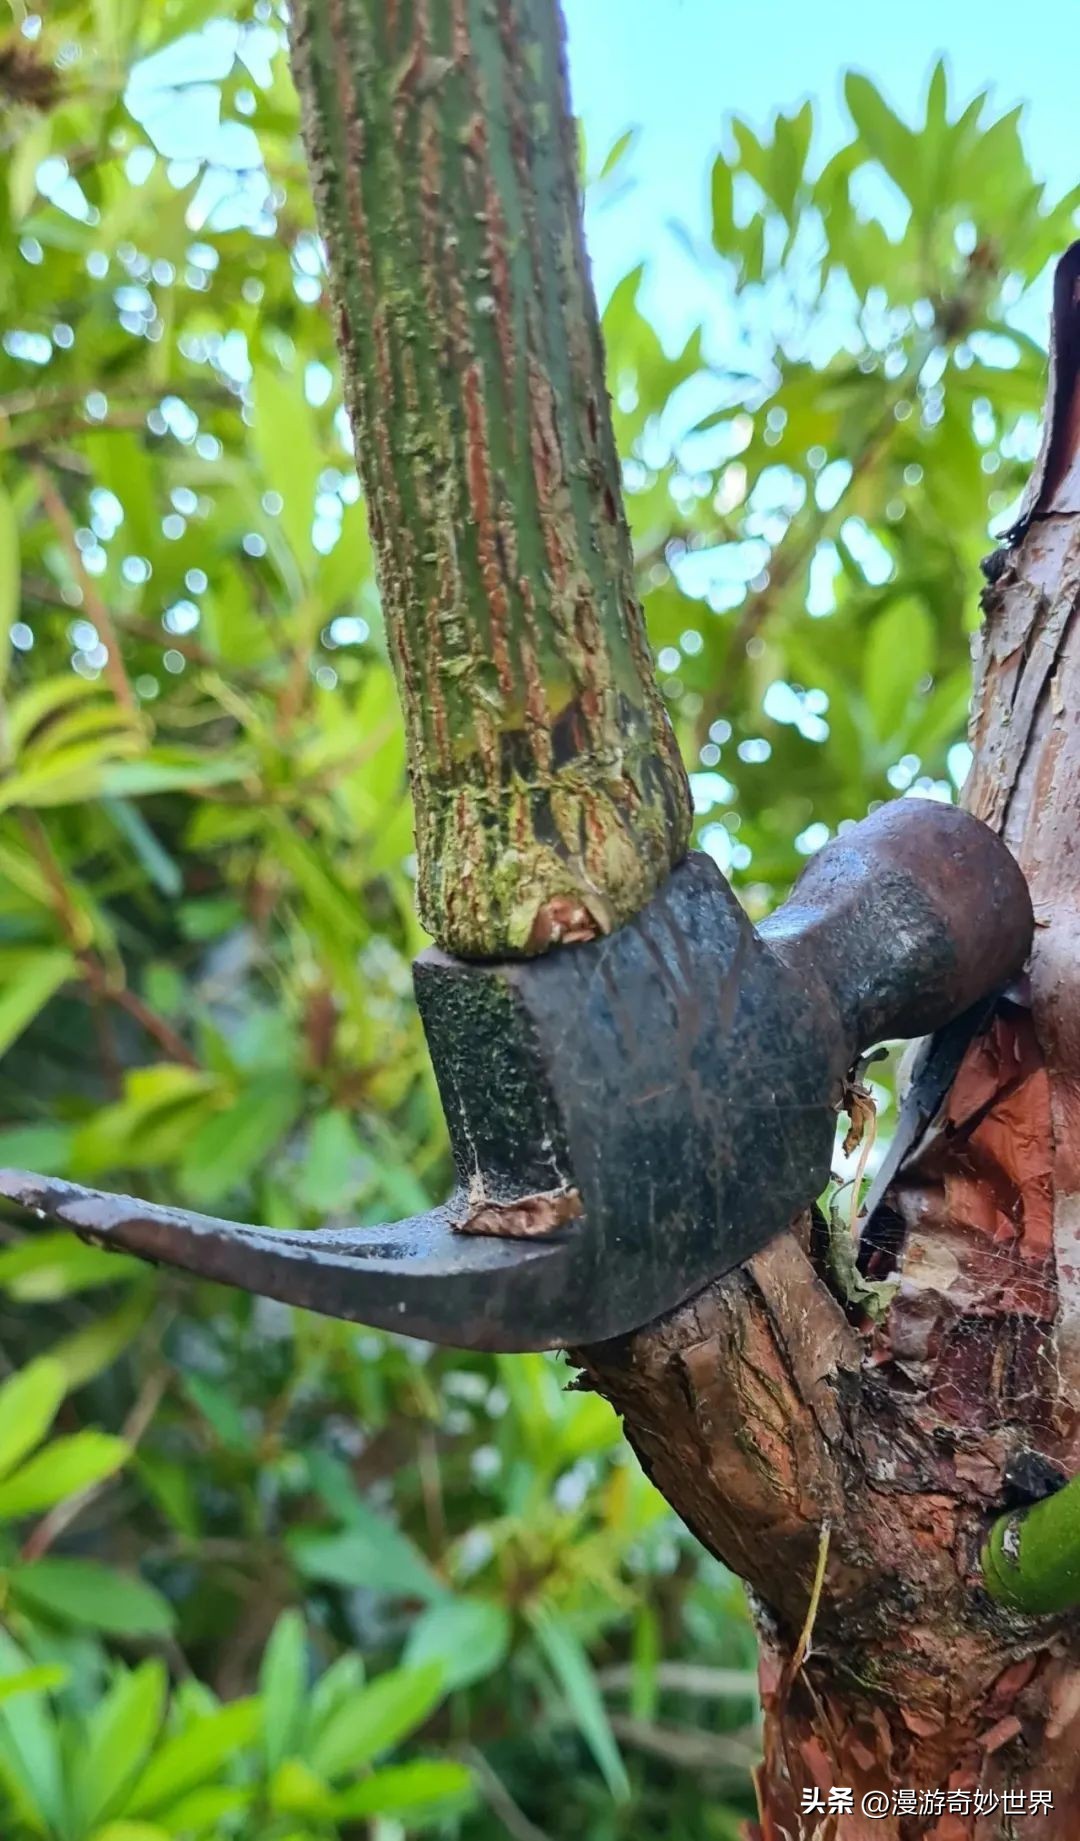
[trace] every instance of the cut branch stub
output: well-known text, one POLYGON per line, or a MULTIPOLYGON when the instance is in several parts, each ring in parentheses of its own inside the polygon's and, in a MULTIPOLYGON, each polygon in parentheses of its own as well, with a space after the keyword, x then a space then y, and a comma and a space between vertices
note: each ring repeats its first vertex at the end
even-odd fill
POLYGON ((300 0, 293 7, 294 66, 336 310, 345 383, 375 548, 387 633, 405 713, 417 832, 420 916, 441 945, 462 956, 515 955, 608 931, 638 911, 685 852, 691 815, 686 777, 656 684, 633 574, 595 307, 585 259, 558 5, 545 0, 300 0))

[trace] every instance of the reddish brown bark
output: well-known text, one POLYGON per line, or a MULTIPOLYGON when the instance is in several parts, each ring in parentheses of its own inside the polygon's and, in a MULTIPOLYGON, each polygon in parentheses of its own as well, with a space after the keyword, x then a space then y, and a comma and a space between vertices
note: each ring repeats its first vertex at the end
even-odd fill
POLYGON ((980 1587, 979 1548, 989 1524, 1006 1503, 1006 1468, 1027 1451, 1073 1475, 1080 1464, 1080 631, 1080 510, 1070 504, 1071 455, 1058 456, 1025 535, 1003 558, 984 600, 971 732, 975 758, 965 803, 1004 834, 1029 877, 1038 925, 1030 972, 969 1047, 948 1097, 889 1191, 887 1244, 869 1263, 874 1277, 894 1276, 899 1288, 882 1323, 855 1323, 834 1296, 806 1223, 661 1324, 581 1357, 593 1383, 613 1400, 646 1470, 701 1540, 747 1581, 758 1606, 766 1751, 759 1777, 759 1841, 1020 1840, 1064 1841, 1080 1832, 1080 1617, 1025 1618, 997 1607, 980 1587), (828 1542, 825 1579, 804 1664, 794 1667, 824 1528, 828 1542), (853 1812, 803 1812, 813 1790, 852 1790, 853 1812), (860 1812, 864 1794, 915 1793, 884 1817, 860 1812), (1050 1792, 1053 1809, 1030 1813, 1031 1791, 1050 1792))

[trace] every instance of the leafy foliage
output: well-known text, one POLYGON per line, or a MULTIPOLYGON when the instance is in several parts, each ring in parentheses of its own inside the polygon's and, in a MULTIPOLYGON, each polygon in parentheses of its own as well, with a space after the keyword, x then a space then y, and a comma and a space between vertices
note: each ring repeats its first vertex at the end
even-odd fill
MULTIPOLYGON (((411 999, 411 827, 402 745, 276 10, 264 0, 57 0, 0 39, 0 690, 0 1159, 284 1225, 380 1218, 417 1209, 446 1177, 443 1132, 411 999)), ((737 1590, 673 1522, 622 1446, 613 1416, 551 1360, 461 1358, 154 1274, 58 1235, 10 1231, 0 1249, 0 1578, 0 1828, 15 1841, 298 1840, 430 1830, 475 1841, 505 1833, 509 1796, 550 1836, 729 1837, 752 1806, 752 1640, 737 1590)), ((693 774, 700 835, 758 912, 782 894, 804 855, 872 801, 909 788, 947 796, 960 779, 978 560, 1015 497, 1034 445, 1045 355, 1030 335, 1032 289, 1071 234, 1077 198, 1050 203, 1029 171, 1016 116, 956 102, 938 65, 920 122, 899 120, 867 77, 848 76, 849 140, 823 150, 809 103, 760 132, 736 118, 710 175, 711 238, 690 246, 716 286, 717 323, 673 355, 638 307, 640 273, 617 287, 604 319, 632 524, 661 679, 693 774)), ((639 149, 626 136, 596 165, 598 193, 616 199, 639 149)))

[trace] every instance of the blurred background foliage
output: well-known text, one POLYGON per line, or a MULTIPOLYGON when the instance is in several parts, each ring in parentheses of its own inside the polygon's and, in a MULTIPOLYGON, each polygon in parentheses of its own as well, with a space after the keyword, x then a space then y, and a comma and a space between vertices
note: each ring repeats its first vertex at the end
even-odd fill
MULTIPOLYGON (((446 1144, 409 988, 417 947, 402 739, 337 370, 277 6, 218 0, 52 0, 42 16, 15 0, 0 55, 0 1159, 281 1226, 385 1217, 418 1209, 447 1179, 446 1144)), ((756 1740, 752 1636, 738 1587, 677 1525, 623 1448, 614 1416, 554 1359, 461 1357, 188 1282, 9 1224, 0 1246, 0 1830, 9 1841, 307 1841, 431 1832, 465 1841, 731 1837, 749 1811, 756 1740)), ((637 307, 641 272, 626 275, 605 308, 610 378, 641 581, 662 681, 693 778, 700 838, 759 914, 831 831, 897 791, 953 798, 959 785, 980 557, 1007 520, 1036 446, 1045 353, 1023 328, 1050 259, 1071 240, 1079 194, 1049 200, 1028 167, 1016 113, 957 103, 938 64, 919 121, 900 121, 864 75, 846 77, 849 138, 822 148, 809 102, 761 127, 718 118, 709 246, 685 239, 739 332, 719 353, 706 328, 672 352, 637 307)), ((648 146, 585 153, 590 211, 616 208, 648 146)))

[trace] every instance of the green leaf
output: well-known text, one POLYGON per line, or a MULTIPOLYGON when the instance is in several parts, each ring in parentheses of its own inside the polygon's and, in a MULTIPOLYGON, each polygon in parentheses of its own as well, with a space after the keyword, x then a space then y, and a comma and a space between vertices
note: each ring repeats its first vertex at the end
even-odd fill
MULTIPOLYGON (((236 1824, 231 1818, 251 1804, 253 1792, 250 1786, 217 1783, 203 1785, 190 1791, 170 1806, 162 1818, 167 1823, 170 1834, 180 1841, 187 1841, 188 1836, 198 1836, 207 1841, 216 1841, 223 1833, 236 1834, 236 1824)), ((300 1841, 313 1841, 312 1837, 302 1837, 300 1841)))
POLYGON ((100 777, 101 796, 130 798, 173 791, 196 791, 244 779, 251 771, 251 762, 244 757, 224 753, 217 758, 161 749, 136 761, 115 761, 105 768, 100 777))
POLYGON ((334 1795, 323 1780, 313 1772, 301 1758, 293 1756, 286 1759, 273 1772, 269 1786, 269 1801, 274 1812, 305 1816, 315 1820, 328 1818, 333 1807, 334 1795))
POLYGON ((313 414, 305 399, 302 373, 287 375, 266 365, 256 369, 253 385, 255 414, 254 445, 267 486, 279 494, 284 503, 280 516, 281 527, 295 559, 305 569, 313 556, 311 539, 317 483, 326 461, 316 434, 313 414))
POLYGON ((20 223, 32 209, 37 196, 36 174, 39 164, 47 155, 51 147, 50 125, 48 120, 42 120, 33 126, 23 125, 13 148, 8 176, 8 188, 11 205, 11 216, 15 223, 20 223))
POLYGON ((293 1748, 303 1709, 308 1677, 306 1627, 302 1616, 297 1610, 287 1610, 280 1615, 265 1649, 259 1675, 259 1689, 263 1713, 263 1744, 268 1770, 272 1772, 293 1748))
MULTIPOLYGON (((18 1694, 0 1703, 0 1758, 9 1782, 16 1786, 23 1808, 33 1813, 37 1834, 64 1834, 66 1827, 66 1802, 58 1727, 42 1694, 18 1694)), ((24 1678, 29 1670, 29 1660, 5 1632, 0 1628, 0 1681, 24 1678)))
POLYGON ((10 947, 0 949, 0 1054, 5 1053, 66 981, 78 975, 78 964, 73 954, 61 949, 41 950, 10 947))
POLYGON ((764 141, 760 139, 748 122, 737 116, 732 116, 730 124, 742 168, 755 182, 764 193, 768 195, 769 150, 764 141))
POLYGON ((431 1602, 445 1595, 446 1589, 406 1534, 359 1504, 353 1525, 335 1534, 320 1534, 299 1530, 289 1537, 288 1547, 295 1564, 305 1577, 329 1583, 431 1602))
POLYGON ((64 1174, 68 1165, 73 1134, 70 1127, 58 1123, 14 1125, 0 1130, 0 1167, 32 1170, 47 1175, 64 1174))
POLYGON ((927 126, 942 129, 947 124, 948 97, 948 77, 946 61, 944 55, 939 55, 934 64, 929 81, 927 95, 926 118, 927 126))
POLYGON ((131 848, 152 884, 167 898, 175 900, 183 892, 183 872, 176 860, 168 853, 136 807, 127 800, 112 798, 102 801, 102 808, 112 820, 131 848))
POLYGON ((23 1673, 0 1677, 0 1704, 19 1695, 27 1693, 41 1694, 65 1685, 70 1679, 70 1670, 61 1664, 43 1664, 27 1668, 23 1673))
POLYGON ((307 1748, 307 1761, 318 1775, 331 1781, 356 1771, 423 1725, 444 1695, 443 1667, 437 1661, 419 1666, 400 1668, 384 1674, 330 1714, 307 1748))
POLYGON ((123 508, 122 540, 127 552, 151 558, 160 540, 160 513, 156 512, 152 487, 153 476, 144 442, 130 430, 101 430, 95 442, 94 459, 100 484, 112 491, 123 508))
POLYGON ((632 1658, 632 1677, 630 1710, 633 1717, 639 1720, 650 1721, 655 1720, 659 1696, 657 1674, 662 1642, 658 1618, 652 1605, 646 1602, 639 1606, 634 1624, 632 1658))
POLYGON ((774 128, 774 142, 768 165, 770 194, 788 223, 793 229, 798 219, 797 204, 813 130, 813 106, 808 100, 801 108, 790 116, 778 113, 774 128))
POLYGON ((733 175, 726 159, 721 152, 713 163, 711 178, 712 241, 715 249, 723 256, 731 253, 734 228, 734 198, 733 175))
POLYGON ((88 804, 107 790, 106 771, 109 762, 126 753, 139 752, 143 746, 142 738, 132 730, 112 730, 91 740, 51 754, 0 782, 0 812, 19 806, 46 809, 57 806, 88 804))
POLYGON ((597 176, 598 180, 604 180, 612 174, 639 136, 640 130, 635 127, 629 127, 615 140, 603 161, 597 176))
POLYGON ((167 1697, 167 1676, 162 1662, 151 1658, 134 1671, 123 1671, 93 1712, 88 1729, 88 1741, 75 1782, 82 1820, 88 1824, 99 1822, 123 1806, 123 1794, 145 1766, 162 1723, 167 1697))
POLYGON ((337 1796, 330 1807, 337 1821, 356 1821, 379 1816, 401 1816, 409 1827, 421 1819, 434 1820, 462 1812, 472 1800, 475 1794, 471 1775, 465 1766, 450 1759, 431 1758, 415 1760, 374 1772, 361 1783, 337 1796))
POLYGON ((97 700, 107 699, 101 706, 115 708, 110 695, 100 683, 69 674, 62 676, 51 676, 29 686, 12 700, 6 714, 7 742, 13 757, 19 755, 41 727, 70 705, 90 699, 97 700))
POLYGON ((175 1529, 193 1540, 198 1540, 202 1525, 200 1516, 197 1481, 188 1465, 170 1458, 160 1451, 149 1451, 144 1444, 135 1455, 134 1467, 142 1483, 175 1529))
POLYGON ((249 1426, 243 1410, 230 1389, 202 1374, 188 1373, 181 1378, 184 1392, 207 1420, 221 1442, 226 1448, 236 1452, 248 1452, 251 1445, 249 1426))
POLYGON ((6 1380, 0 1388, 0 1479, 6 1478, 28 1453, 46 1437, 67 1389, 63 1366, 50 1357, 44 1356, 35 1360, 6 1380))
POLYGON ((70 751, 89 741, 99 742, 104 753, 110 752, 110 743, 115 742, 122 751, 133 737, 141 748, 143 739, 142 724, 137 716, 112 700, 100 700, 54 715, 48 725, 38 731, 23 751, 21 766, 27 771, 54 759, 70 758, 70 751))
POLYGON ((126 1076, 123 1099, 94 1113, 75 1135, 71 1158, 73 1170, 81 1176, 96 1176, 109 1169, 137 1163, 146 1167, 174 1161, 190 1144, 200 1122, 209 1114, 223 1087, 216 1077, 179 1063, 160 1063, 150 1067, 131 1069, 126 1076))
POLYGON ((145 1323, 153 1303, 153 1292, 148 1284, 135 1287, 116 1311, 92 1319, 53 1345, 52 1356, 62 1368, 69 1391, 81 1386, 110 1366, 130 1345, 145 1323))
POLYGON ((225 1762, 256 1739, 261 1716, 258 1700, 251 1698, 234 1702, 188 1722, 182 1731, 160 1744, 127 1800, 125 1812, 135 1815, 161 1813, 183 1795, 215 1777, 225 1762))
POLYGON ((0 486, 0 694, 2 694, 9 669, 11 652, 10 631, 18 615, 21 589, 19 528, 14 505, 9 495, 0 486))
POLYGON ((302 1103, 302 1089, 296 1077, 283 1070, 259 1074, 240 1093, 233 1105, 209 1118, 190 1140, 181 1168, 181 1182, 193 1202, 199 1206, 214 1204, 224 1199, 282 1146, 302 1103))
POLYGON ((341 885, 330 860, 288 826, 279 822, 274 828, 273 843, 274 861, 288 872, 310 906, 312 925, 326 928, 335 939, 345 943, 362 940, 369 931, 363 910, 353 895, 341 885))
POLYGON ((564 1619, 548 1607, 538 1606, 532 1611, 531 1620, 540 1645, 565 1697, 570 1714, 598 1765, 615 1800, 621 1802, 628 1800, 630 1792, 629 1780, 610 1725, 602 1697, 586 1652, 564 1619))
POLYGON ((10 1575, 11 1590, 20 1603, 48 1615, 114 1636, 162 1636, 170 1633, 176 1620, 171 1605, 157 1590, 135 1575, 122 1573, 94 1561, 70 1558, 47 1558, 16 1568, 10 1575))
POLYGON ((103 1251, 78 1241, 68 1231, 59 1231, 33 1235, 0 1251, 0 1288, 19 1302, 48 1302, 123 1279, 127 1275, 138 1275, 142 1269, 134 1259, 103 1251))
POLYGON ((1017 107, 971 138, 966 153, 954 173, 953 189, 958 196, 976 204, 981 219, 990 226, 997 227, 999 213, 1024 203, 1035 205, 1038 196, 1032 185, 1032 177, 1020 134, 1021 106, 1017 107))
POLYGON ((921 203, 922 196, 919 140, 891 109, 869 78, 857 72, 847 72, 844 83, 845 99, 853 120, 871 157, 876 159, 914 208, 921 203))
POLYGON ((335 1108, 320 1114, 310 1128, 307 1150, 297 1185, 299 1195, 308 1206, 325 1216, 340 1208, 354 1195, 368 1162, 351 1118, 345 1111, 335 1108))
POLYGON ((504 1662, 509 1646, 511 1626, 508 1611, 496 1601, 478 1598, 461 1598, 432 1606, 413 1627, 405 1654, 406 1663, 413 1666, 432 1660, 440 1661, 444 1672, 444 1684, 447 1691, 467 1686, 492 1674, 504 1662))
POLYGON ((0 1484, 0 1521, 8 1521, 46 1509, 115 1473, 125 1463, 131 1449, 124 1440, 96 1430, 87 1430, 68 1437, 55 1440, 0 1484))
POLYGON ((929 673, 933 659, 934 639, 933 625, 923 602, 911 595, 891 602, 872 624, 866 644, 863 667, 864 692, 878 738, 885 742, 900 731, 919 682, 929 673))
POLYGON ((332 550, 319 557, 317 567, 317 591, 322 608, 328 616, 346 605, 353 606, 365 585, 373 582, 374 566, 365 506, 362 499, 344 508, 339 537, 332 550))

